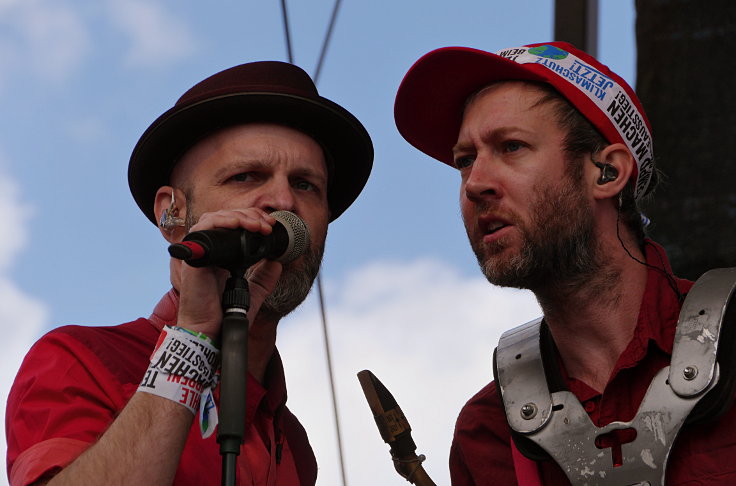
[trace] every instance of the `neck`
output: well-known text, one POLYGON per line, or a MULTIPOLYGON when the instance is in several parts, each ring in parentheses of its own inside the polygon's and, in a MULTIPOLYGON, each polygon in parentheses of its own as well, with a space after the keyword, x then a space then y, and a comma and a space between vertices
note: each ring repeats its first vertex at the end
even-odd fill
MULTIPOLYGON (((633 336, 638 320, 639 310, 647 279, 647 269, 629 257, 617 238, 600 245, 600 255, 605 255, 596 272, 582 281, 556 282, 534 290, 569 376, 579 379, 595 390, 603 391, 618 360, 633 336)), ((625 244, 630 252, 640 259, 644 258, 638 247, 631 241, 625 244)))

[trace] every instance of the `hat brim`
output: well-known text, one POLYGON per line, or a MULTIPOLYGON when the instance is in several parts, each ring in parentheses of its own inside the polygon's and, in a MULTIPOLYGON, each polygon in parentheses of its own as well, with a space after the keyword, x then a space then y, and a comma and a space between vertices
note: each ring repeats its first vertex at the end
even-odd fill
POLYGON ((418 60, 410 69, 404 78, 398 90, 394 108, 395 123, 402 136, 415 147, 430 156, 454 167, 452 149, 457 141, 465 104, 469 96, 490 83, 502 80, 519 80, 548 82, 548 78, 532 65, 521 65, 492 53, 465 47, 446 47, 430 52, 418 60))
POLYGON ((142 135, 131 156, 128 172, 129 185, 136 202, 145 215, 155 224, 154 204, 156 191, 161 187, 168 184, 171 171, 176 163, 186 151, 203 138, 221 129, 234 125, 259 122, 280 124, 294 128, 312 137, 322 146, 330 160, 330 185, 328 189, 328 200, 331 221, 341 215, 359 195, 366 183, 372 168, 373 148, 370 137, 361 123, 346 110, 325 98, 311 99, 288 94, 264 92, 248 92, 231 94, 213 98, 181 108, 174 107, 159 117, 142 135))

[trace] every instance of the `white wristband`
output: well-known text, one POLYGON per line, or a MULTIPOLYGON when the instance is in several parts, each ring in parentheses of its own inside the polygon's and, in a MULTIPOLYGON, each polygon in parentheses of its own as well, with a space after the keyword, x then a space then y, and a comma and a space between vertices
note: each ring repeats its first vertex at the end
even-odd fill
POLYGON ((219 366, 219 351, 207 336, 181 328, 167 326, 162 331, 156 346, 151 357, 149 366, 137 391, 149 393, 171 400, 184 406, 195 414, 199 408, 203 389, 214 388, 218 376, 216 372, 219 366))

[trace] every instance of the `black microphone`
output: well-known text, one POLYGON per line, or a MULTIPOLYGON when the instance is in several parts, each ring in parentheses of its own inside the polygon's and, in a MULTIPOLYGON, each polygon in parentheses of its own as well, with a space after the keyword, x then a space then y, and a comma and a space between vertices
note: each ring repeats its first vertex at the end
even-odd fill
POLYGON ((268 259, 288 263, 306 252, 310 243, 310 234, 306 223, 294 213, 287 211, 276 211, 269 214, 277 220, 270 235, 264 235, 247 231, 243 229, 216 229, 191 232, 181 242, 169 246, 168 251, 171 256, 184 261, 192 267, 217 266, 228 269, 247 267, 263 259, 268 259))

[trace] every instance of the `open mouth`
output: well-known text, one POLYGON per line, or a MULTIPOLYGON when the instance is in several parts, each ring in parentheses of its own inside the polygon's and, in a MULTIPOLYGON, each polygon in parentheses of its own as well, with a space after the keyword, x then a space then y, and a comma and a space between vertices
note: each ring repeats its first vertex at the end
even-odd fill
POLYGON ((509 224, 499 221, 495 221, 497 222, 493 222, 486 226, 485 233, 485 234, 489 235, 493 234, 502 229, 508 226, 509 226, 509 224))

